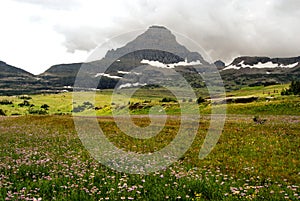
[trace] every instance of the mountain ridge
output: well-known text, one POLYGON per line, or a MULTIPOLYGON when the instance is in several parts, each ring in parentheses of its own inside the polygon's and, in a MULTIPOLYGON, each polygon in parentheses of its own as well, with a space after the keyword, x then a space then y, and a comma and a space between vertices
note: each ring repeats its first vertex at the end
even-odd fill
POLYGON ((285 67, 290 68, 295 67, 300 65, 300 56, 295 57, 277 58, 279 57, 273 58, 268 57, 252 56, 242 56, 234 59, 229 65, 224 68, 226 69, 235 68, 237 69, 242 67, 257 68, 272 68, 281 67, 279 68, 285 67))
MULTIPOLYGON (((242 56, 234 58, 232 62, 226 66, 224 62, 218 60, 211 64, 204 60, 202 56, 197 52, 190 51, 183 45, 177 42, 175 35, 165 27, 156 25, 150 27, 143 33, 122 47, 110 50, 108 50, 104 58, 88 63, 74 63, 53 65, 44 72, 38 75, 34 75, 22 69, 10 65, 0 60, 0 67, 1 73, 0 78, 1 94, 40 93, 47 93, 71 90, 69 86, 73 86, 78 72, 82 66, 86 66, 89 83, 96 82, 100 75, 102 83, 95 87, 100 89, 105 88, 114 88, 119 79, 135 69, 135 67, 140 66, 154 65, 155 62, 159 64, 159 68, 173 68, 184 76, 190 83, 192 87, 205 87, 201 74, 210 69, 214 65, 217 67, 225 84, 226 89, 233 90, 241 86, 251 86, 284 83, 289 82, 300 77, 300 57, 273 58, 262 56, 242 56), (110 65, 104 73, 100 70, 108 64, 110 65), (197 70, 193 69, 197 65, 197 70), (175 66, 177 63, 182 65, 175 66), (144 49, 139 47, 146 47, 144 49)), ((157 79, 158 84, 164 80, 157 79)))

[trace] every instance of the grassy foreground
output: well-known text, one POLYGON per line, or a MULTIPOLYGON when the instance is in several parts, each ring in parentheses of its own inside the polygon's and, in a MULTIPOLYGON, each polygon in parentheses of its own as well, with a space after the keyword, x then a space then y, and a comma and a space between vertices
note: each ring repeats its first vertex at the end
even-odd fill
MULTIPOLYGON (((185 105, 187 110, 193 111, 194 107, 189 107, 191 100, 177 100, 180 102, 161 102, 162 98, 173 99, 172 95, 161 89, 155 89, 151 92, 147 89, 138 91, 127 103, 119 93, 115 97, 116 103, 112 103, 111 97, 112 91, 97 92, 94 105, 87 101, 94 93, 84 91, 74 103, 71 93, 31 95, 33 96, 12 96, 0 97, 0 200, 167 200, 300 200, 300 159, 299 155, 300 123, 300 96, 281 96, 280 91, 289 85, 264 86, 246 88, 228 93, 228 97, 258 96, 258 100, 248 103, 233 103, 227 104, 227 118, 221 137, 211 153, 201 161, 198 156, 210 123, 211 102, 207 101, 199 104, 201 116, 200 127, 192 145, 183 157, 177 162, 161 171, 145 175, 134 175, 117 172, 101 164, 90 156, 80 140, 74 126, 72 110, 81 118, 87 115, 93 114, 97 115, 99 124, 109 140, 116 146, 126 151, 141 153, 152 153, 165 147, 175 138, 181 123, 174 118, 167 119, 165 126, 159 134, 147 140, 135 139, 121 132, 111 116, 112 111, 122 112, 125 106, 131 108, 131 114, 136 114, 132 118, 135 124, 143 127, 149 124, 149 119, 143 114, 147 114, 152 106, 161 106, 168 114, 178 116, 180 114, 179 103, 185 105), (263 123, 253 121, 254 116, 263 123)), ((220 104, 215 106, 216 110, 224 106, 220 104)))
MULTIPOLYGON (((0 131, 1 135, 0 148, 0 200, 167 200, 300 200, 300 163, 299 154, 300 120, 299 116, 264 116, 267 120, 265 124, 257 124, 252 121, 252 115, 228 115, 224 130, 218 143, 209 156, 203 160, 198 159, 199 150, 205 136, 209 123, 208 118, 202 117, 198 134, 193 144, 185 155, 176 163, 164 170, 147 175, 132 175, 116 172, 102 165, 93 159, 83 146, 75 130, 71 116, 47 116, 0 117, 0 131)), ((141 152, 151 152, 163 147, 171 141, 175 135, 179 125, 175 120, 167 121, 166 127, 159 136, 144 141, 140 140, 134 140, 130 137, 122 134, 111 117, 101 117, 98 124, 107 133, 107 137, 117 146, 127 150, 141 152)), ((135 120, 138 124, 147 123, 147 119, 139 118, 135 120)))

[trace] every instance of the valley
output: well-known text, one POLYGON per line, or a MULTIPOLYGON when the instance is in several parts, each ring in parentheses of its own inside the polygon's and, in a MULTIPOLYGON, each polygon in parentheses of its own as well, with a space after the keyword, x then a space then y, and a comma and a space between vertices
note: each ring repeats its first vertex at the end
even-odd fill
POLYGON ((0 61, 0 195, 0 200, 152 200, 220 200, 224 201, 247 200, 291 200, 295 201, 300 199, 300 160, 299 156, 300 120, 300 81, 300 57, 276 58, 253 56, 239 56, 227 65, 220 60, 213 62, 207 62, 200 53, 191 51, 177 41, 175 35, 165 27, 154 25, 133 40, 121 47, 108 50, 104 57, 88 62, 53 65, 42 74, 35 75, 0 61), (182 151, 190 143, 185 152, 173 163, 165 164, 173 159, 173 154, 182 151), (123 130, 117 120, 127 127, 132 123, 134 129, 123 130), (94 128, 102 130, 104 134, 92 133, 94 128), (150 131, 160 128, 157 133, 147 133, 150 126, 150 131), (148 171, 156 166, 161 168, 156 171, 148 171), (170 145, 171 149, 158 155, 170 145), (210 154, 203 158, 202 151, 210 154), (132 174, 137 168, 141 172, 132 174), (117 151, 107 148, 118 147, 117 151), (146 160, 153 156, 154 161, 146 160), (185 135, 179 135, 181 129, 185 135), (145 160, 141 160, 140 155, 143 155, 145 160), (188 124, 182 129, 183 123, 188 124))

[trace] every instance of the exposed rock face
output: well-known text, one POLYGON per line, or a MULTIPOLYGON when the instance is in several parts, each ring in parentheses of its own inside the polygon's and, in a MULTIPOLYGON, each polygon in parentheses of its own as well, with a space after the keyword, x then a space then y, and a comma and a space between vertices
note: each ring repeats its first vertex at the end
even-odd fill
POLYGON ((228 66, 235 66, 240 67, 243 65, 250 66, 254 66, 260 63, 261 64, 266 64, 265 68, 266 66, 267 68, 269 63, 270 67, 278 66, 279 67, 283 67, 294 64, 296 65, 300 65, 300 56, 298 57, 282 58, 278 58, 260 57, 253 57, 245 56, 243 57, 239 57, 235 58, 231 64, 228 66))
POLYGON ((83 63, 75 63, 71 64, 63 64, 55 65, 51 67, 46 71, 38 76, 43 79, 47 84, 48 85, 57 86, 55 87, 73 86, 77 74, 82 64, 83 63))
MULTIPOLYGON (((151 66, 155 62, 160 62, 160 66, 153 66, 159 68, 164 68, 163 72, 155 70, 141 72, 155 84, 159 84, 164 81, 164 77, 161 72, 168 74, 168 68, 173 68, 185 78, 192 87, 199 88, 204 87, 208 82, 204 83, 201 75, 213 71, 212 65, 205 61, 199 53, 190 51, 185 47, 177 42, 176 37, 166 28, 162 26, 151 26, 149 29, 122 47, 108 51, 103 59, 87 63, 61 64, 52 66, 46 71, 38 76, 33 75, 21 69, 9 65, 4 62, 0 61, 0 94, 6 94, 8 95, 26 93, 33 93, 56 92, 68 89, 66 86, 73 86, 79 71, 83 65, 87 71, 83 77, 86 81, 87 86, 93 88, 114 88, 118 82, 120 78, 127 76, 138 66, 151 66), (92 83, 98 83, 98 76, 101 76, 101 81, 97 86, 92 83), (184 65, 192 62, 197 62, 192 65, 184 65), (101 68, 106 70, 102 73, 101 68), (146 59, 148 62, 141 62, 146 59)), ((234 59, 232 63, 227 66, 220 60, 214 62, 220 73, 227 89, 236 89, 242 86, 268 85, 279 83, 286 83, 300 78, 300 57, 282 58, 256 57, 245 56, 234 59)), ((131 85, 138 84, 146 84, 137 81, 131 85)), ((181 83, 173 83, 178 87, 181 83)), ((138 75, 133 73, 133 77, 138 75)))
POLYGON ((214 64, 219 70, 223 70, 221 69, 225 68, 225 63, 223 61, 219 60, 218 60, 214 62, 214 64))
MULTIPOLYGON (((147 31, 140 35, 135 39, 124 46, 115 50, 108 51, 105 57, 108 58, 118 58, 126 52, 132 52, 132 50, 136 50, 137 47, 149 47, 146 49, 159 50, 169 52, 183 59, 181 60, 187 59, 188 62, 195 61, 199 60, 202 64, 208 64, 202 57, 199 53, 195 52, 190 52, 187 48, 180 44, 176 41, 176 37, 171 33, 171 31, 164 27, 160 26, 151 26, 147 31)), ((173 61, 167 61, 170 63, 173 61)), ((151 59, 153 60, 156 58, 151 59)))

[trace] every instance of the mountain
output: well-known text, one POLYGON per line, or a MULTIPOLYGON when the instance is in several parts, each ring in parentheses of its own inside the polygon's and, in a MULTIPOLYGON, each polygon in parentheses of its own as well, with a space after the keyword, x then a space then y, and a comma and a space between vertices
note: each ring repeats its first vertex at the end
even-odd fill
POLYGON ((185 76, 188 78, 193 77, 195 86, 200 86, 198 82, 203 79, 201 77, 191 66, 209 66, 209 63, 205 61, 199 53, 190 51, 185 47, 177 42, 175 36, 167 28, 160 26, 152 26, 143 33, 122 47, 115 49, 108 50, 104 58, 89 63, 85 63, 57 65, 53 66, 39 76, 56 87, 73 86, 75 78, 80 67, 86 71, 84 75, 80 74, 76 79, 81 80, 82 87, 103 89, 110 88, 114 88, 121 78, 126 77, 127 85, 148 84, 144 79, 144 83, 138 83, 135 78, 129 76, 130 73, 137 76, 138 72, 134 72, 139 67, 145 68, 146 66, 150 66, 154 67, 152 71, 146 70, 143 71, 144 78, 147 77, 149 82, 159 84, 165 82, 163 74, 168 74, 168 70, 161 70, 163 69, 174 68, 179 72, 186 75, 193 73, 193 76, 185 76), (98 82, 100 76, 101 80, 98 85, 94 85, 98 82))
POLYGON ((35 76, 30 73, 26 71, 16 67, 10 65, 2 61, 0 61, 0 72, 1 70, 0 78, 7 77, 14 77, 15 74, 18 74, 20 78, 21 77, 33 77, 35 76))
POLYGON ((248 57, 244 56, 246 57, 239 57, 233 60, 233 62, 223 70, 232 69, 251 68, 261 68, 265 69, 272 68, 292 68, 298 66, 300 66, 300 56, 298 57, 284 58, 279 58, 259 57, 248 57))
POLYGON ((36 90, 38 91, 43 89, 44 87, 39 78, 35 77, 34 75, 19 68, 10 65, 2 61, 0 61, 0 94, 5 95, 11 95, 31 93, 32 91, 36 90))
POLYGON ((236 87, 245 86, 272 85, 273 84, 286 83, 300 78, 300 56, 296 57, 284 58, 255 57, 244 56, 235 58, 232 63, 227 66, 220 71, 222 77, 227 86, 224 86, 228 89, 235 89, 236 87))
POLYGON ((221 70, 225 68, 225 63, 222 61, 220 60, 218 60, 214 62, 214 65, 220 70, 221 70))
POLYGON ((189 62, 195 61, 199 60, 202 64, 208 64, 202 57, 198 52, 191 52, 185 47, 177 42, 175 35, 172 34, 170 30, 162 26, 151 26, 147 31, 140 35, 135 39, 124 46, 115 50, 108 51, 105 57, 109 59, 114 58, 119 58, 127 52, 131 52, 136 49, 140 47, 147 47, 147 49, 165 51, 172 53, 177 56, 181 58, 180 60, 168 60, 168 56, 162 61, 161 58, 157 58, 147 57, 147 54, 144 54, 145 58, 143 57, 139 57, 150 60, 155 60, 166 63, 176 63, 185 59, 189 62))
POLYGON ((199 53, 190 51, 184 46, 177 42, 175 35, 169 30, 162 26, 151 26, 143 33, 122 47, 115 49, 108 50, 104 58, 91 62, 83 63, 60 64, 52 66, 42 74, 35 76, 19 68, 9 65, 4 62, 0 61, 0 95, 32 94, 33 93, 54 93, 72 89, 76 79, 77 87, 82 88, 99 89, 118 88, 152 84, 150 85, 168 84, 168 86, 182 86, 182 81, 176 77, 178 73, 186 79, 193 88, 205 88, 205 84, 213 81, 212 76, 215 72, 213 65, 215 65, 219 71, 224 82, 226 90, 233 90, 245 86, 269 85, 280 83, 286 83, 300 78, 300 57, 282 58, 256 57, 245 56, 236 58, 227 66, 219 59, 212 64, 208 64, 199 53), (205 83, 202 79, 206 76, 205 83), (175 70, 175 73, 169 69, 175 70))
POLYGON ((83 63, 74 63, 70 64, 61 64, 52 66, 47 70, 43 73, 38 76, 43 79, 47 85, 52 85, 50 86, 58 87, 73 86, 74 84, 75 79, 80 68, 83 63))

